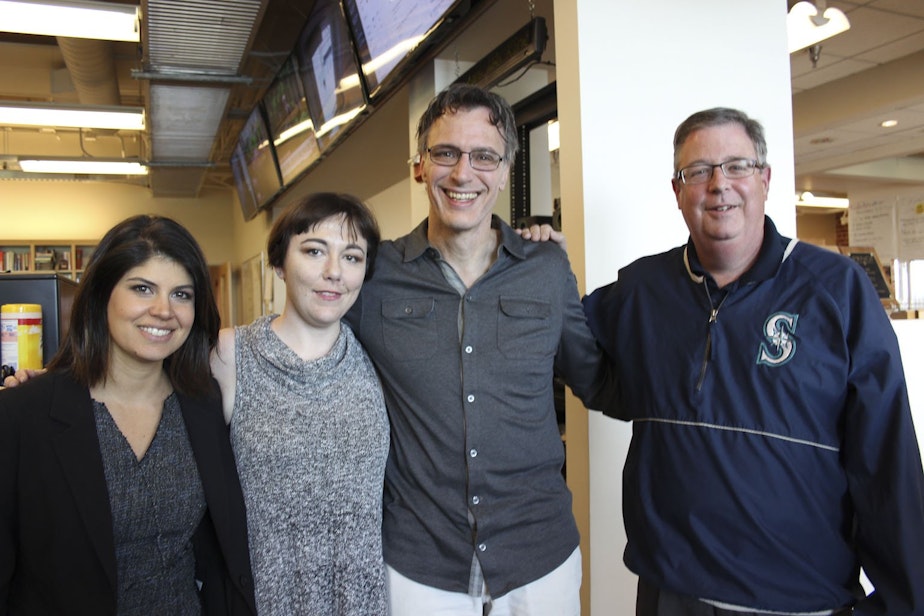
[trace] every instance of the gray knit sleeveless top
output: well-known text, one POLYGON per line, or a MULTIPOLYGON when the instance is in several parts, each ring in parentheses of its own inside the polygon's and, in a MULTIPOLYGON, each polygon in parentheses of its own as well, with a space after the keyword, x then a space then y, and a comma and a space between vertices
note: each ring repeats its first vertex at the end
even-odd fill
POLYGON ((237 384, 230 432, 245 498, 258 612, 262 615, 378 616, 387 614, 381 539, 383 478, 389 443, 388 425, 383 396, 374 367, 346 323, 330 353, 320 359, 304 362, 269 328, 275 314, 235 329, 237 384))

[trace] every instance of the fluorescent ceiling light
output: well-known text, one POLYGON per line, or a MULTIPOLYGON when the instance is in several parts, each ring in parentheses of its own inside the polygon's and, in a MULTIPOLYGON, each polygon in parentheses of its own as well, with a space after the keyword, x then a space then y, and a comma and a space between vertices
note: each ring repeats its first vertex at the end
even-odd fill
POLYGON ((807 191, 800 194, 796 195, 796 206, 809 207, 832 208, 847 209, 849 206, 849 199, 843 198, 815 196, 813 193, 807 191))
POLYGON ((79 0, 0 0, 0 31, 40 35, 138 42, 140 38, 139 31, 139 11, 137 6, 125 5, 79 0))
POLYGON ((144 109, 139 107, 75 105, 63 106, 39 103, 0 102, 0 125, 30 126, 66 128, 88 128, 144 131, 144 109))
POLYGON ((23 172, 34 173, 88 174, 94 175, 98 174, 111 175, 147 175, 148 167, 137 161, 93 159, 20 159, 18 164, 23 172))
POLYGON ((834 8, 825 8, 826 3, 822 0, 816 0, 820 8, 808 1, 797 2, 790 10, 787 16, 788 49, 790 53, 809 47, 849 29, 850 25, 846 16, 841 10, 834 8))

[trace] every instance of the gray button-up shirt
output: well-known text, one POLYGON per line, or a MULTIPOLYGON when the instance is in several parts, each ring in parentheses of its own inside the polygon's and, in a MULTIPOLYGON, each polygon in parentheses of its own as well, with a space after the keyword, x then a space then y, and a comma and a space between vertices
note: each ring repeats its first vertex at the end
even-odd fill
POLYGON ((588 405, 603 389, 605 369, 599 350, 587 326, 575 280, 565 253, 555 244, 522 241, 508 225, 496 217, 491 224, 502 231, 496 262, 473 286, 460 294, 440 269, 446 265, 426 240, 427 220, 407 236, 380 245, 373 278, 366 282, 348 320, 381 373, 392 429, 392 445, 385 478, 384 542, 385 561, 409 579, 454 592, 468 592, 473 553, 478 558, 488 590, 494 598, 537 579, 560 565, 577 548, 579 537, 571 509, 571 496, 561 473, 565 455, 554 410, 553 375, 557 372, 588 405))

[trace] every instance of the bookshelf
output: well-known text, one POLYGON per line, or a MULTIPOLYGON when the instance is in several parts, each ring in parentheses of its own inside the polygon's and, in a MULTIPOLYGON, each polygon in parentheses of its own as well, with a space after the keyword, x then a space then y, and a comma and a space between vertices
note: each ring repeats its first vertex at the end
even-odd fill
POLYGON ((96 246, 94 241, 72 241, 62 240, 40 241, 0 241, 0 273, 22 274, 41 273, 56 273, 78 281, 96 246))

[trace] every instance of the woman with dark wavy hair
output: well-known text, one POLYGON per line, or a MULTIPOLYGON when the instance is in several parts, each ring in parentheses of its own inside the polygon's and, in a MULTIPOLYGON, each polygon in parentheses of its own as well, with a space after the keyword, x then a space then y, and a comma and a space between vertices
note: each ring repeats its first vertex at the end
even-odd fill
POLYGON ((102 238, 88 265, 74 301, 68 335, 45 373, 0 393, 0 614, 255 614, 243 501, 221 408, 220 397, 209 372, 209 352, 216 344, 220 321, 203 253, 189 232, 173 220, 156 216, 136 216, 119 223, 102 238))

